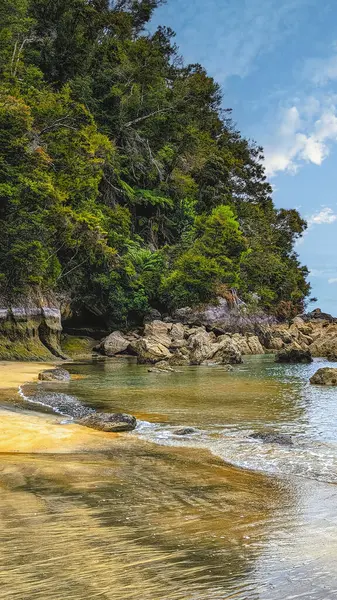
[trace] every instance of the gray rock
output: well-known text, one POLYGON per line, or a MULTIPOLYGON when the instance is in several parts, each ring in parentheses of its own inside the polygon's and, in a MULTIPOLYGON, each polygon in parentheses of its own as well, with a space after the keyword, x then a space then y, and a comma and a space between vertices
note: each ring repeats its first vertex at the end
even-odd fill
POLYGON ((126 351, 129 345, 129 340, 125 338, 125 336, 119 331, 114 331, 107 337, 101 342, 100 347, 101 351, 107 356, 114 356, 121 353, 126 351))
POLYGON ((281 445, 290 446, 288 445, 293 445, 293 441, 291 436, 286 434, 281 434, 269 432, 255 432, 248 437, 260 440, 266 443, 275 443, 281 445))
POLYGON ((276 357, 276 362, 281 363, 298 363, 307 364, 313 361, 311 353, 309 349, 304 350, 299 348, 289 347, 279 352, 276 357))
POLYGON ((69 382, 71 378, 70 373, 66 370, 62 368, 54 368, 56 369, 51 369, 45 370, 39 373, 38 378, 41 381, 50 381, 65 382, 69 382))
POLYGON ((162 318, 162 316, 160 312, 156 309, 150 309, 149 311, 144 318, 144 324, 149 323, 150 323, 155 320, 161 320, 162 318))
POLYGON ((191 427, 186 427, 178 429, 177 429, 173 431, 174 435, 184 436, 194 434, 192 433, 196 433, 197 430, 191 427))
POLYGON ((79 420, 79 424, 95 429, 106 432, 124 432, 134 430, 137 424, 136 418, 134 416, 126 414, 110 413, 93 413, 79 420))
POLYGON ((337 386, 337 368, 325 367, 327 368, 322 368, 317 371, 310 379, 310 383, 314 385, 337 386))

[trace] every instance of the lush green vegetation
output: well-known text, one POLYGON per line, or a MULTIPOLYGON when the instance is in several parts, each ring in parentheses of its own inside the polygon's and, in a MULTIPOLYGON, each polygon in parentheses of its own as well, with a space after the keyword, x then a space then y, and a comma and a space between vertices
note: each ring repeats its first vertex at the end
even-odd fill
POLYGON ((0 282, 2 294, 9 297, 27 290, 66 293, 73 303, 105 316, 111 324, 122 324, 141 317, 152 306, 166 310, 208 301, 234 286, 246 301, 256 301, 273 313, 301 310, 309 289, 306 279, 307 269, 299 264, 293 244, 307 226, 295 210, 276 210, 271 199, 271 188, 264 175, 262 149, 243 138, 230 121, 230 111, 223 110, 220 88, 200 65, 184 65, 173 40, 173 32, 164 27, 149 35, 144 29, 160 0, 49 0, 2 0, 0 8, 0 219, 0 282))

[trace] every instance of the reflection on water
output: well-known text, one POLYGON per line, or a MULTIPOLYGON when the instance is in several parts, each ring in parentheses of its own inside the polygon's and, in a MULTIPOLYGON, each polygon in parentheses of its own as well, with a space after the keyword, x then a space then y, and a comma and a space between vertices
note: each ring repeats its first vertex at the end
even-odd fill
MULTIPOLYGON (((0 598, 11 600, 77 600, 99 598, 106 600, 285 600, 300 598, 308 600, 334 600, 337 593, 337 490, 335 485, 313 479, 313 464, 320 479, 332 480, 327 470, 321 475, 322 455, 331 457, 330 472, 336 459, 336 391, 309 388, 306 383, 311 366, 292 367, 276 366, 269 360, 252 359, 232 374, 218 369, 191 368, 172 375, 147 373, 146 368, 120 361, 91 365, 72 365, 70 369, 85 376, 62 388, 53 386, 53 390, 76 396, 88 406, 101 410, 122 410, 132 412, 142 419, 140 427, 134 434, 108 435, 70 424, 61 425, 62 417, 27 411, 27 403, 10 392, 0 421, 0 488, 0 598), (249 432, 268 428, 294 435, 294 446, 288 449, 249 440, 249 432), (193 425, 199 431, 188 439, 179 439, 173 434, 176 425, 193 425), (248 463, 249 468, 276 472, 277 476, 227 465, 221 460, 222 456, 237 464, 248 463), (284 467, 292 454, 291 478, 284 467), (11 399, 15 399, 15 412, 10 412, 11 399), (13 441, 13 431, 21 426, 13 441)), ((50 392, 50 384, 41 384, 38 389, 50 392)))

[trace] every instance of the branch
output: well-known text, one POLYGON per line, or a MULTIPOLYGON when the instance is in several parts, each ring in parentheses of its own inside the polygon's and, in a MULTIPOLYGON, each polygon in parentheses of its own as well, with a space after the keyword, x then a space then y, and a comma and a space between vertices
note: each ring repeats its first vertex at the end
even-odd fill
POLYGON ((27 43, 31 43, 40 39, 34 36, 30 38, 25 38, 21 44, 21 45, 16 55, 16 59, 14 71, 13 68, 13 64, 17 47, 17 42, 16 42, 12 59, 12 66, 11 70, 12 76, 16 76, 19 63, 20 57, 23 51, 24 47, 27 43))
POLYGON ((41 130, 38 135, 42 135, 46 132, 56 127, 60 127, 64 126, 68 127, 72 129, 76 130, 75 128, 67 124, 65 125, 64 122, 65 121, 70 117, 70 113, 65 116, 60 118, 55 121, 50 125, 41 130))
POLYGON ((127 128, 137 123, 147 119, 158 114, 170 111, 172 110, 172 106, 168 108, 160 109, 149 114, 138 118, 127 123, 123 126, 127 128))
POLYGON ((84 263, 88 261, 88 258, 87 258, 80 263, 76 265, 71 269, 67 272, 65 273, 61 273, 57 280, 58 281, 63 278, 70 274, 72 272, 76 269, 83 265, 84 263))

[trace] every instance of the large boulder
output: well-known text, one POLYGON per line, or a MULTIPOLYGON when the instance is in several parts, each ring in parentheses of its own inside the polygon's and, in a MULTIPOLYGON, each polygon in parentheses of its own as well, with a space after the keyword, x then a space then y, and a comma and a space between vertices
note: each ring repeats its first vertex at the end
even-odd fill
POLYGON ((143 336, 147 339, 152 343, 156 343, 169 348, 171 343, 171 339, 170 332, 172 328, 172 323, 167 323, 159 320, 155 320, 150 323, 147 323, 144 328, 144 332, 143 336))
POLYGON ((188 340, 188 347, 190 351, 190 363, 193 365, 199 365, 211 358, 213 355, 215 350, 214 346, 215 336, 212 332, 211 334, 202 328, 191 335, 188 340))
POLYGON ((313 359, 311 353, 309 349, 304 350, 299 347, 293 346, 286 348, 277 354, 276 358, 276 362, 283 363, 302 363, 304 364, 311 363, 313 359))
POLYGON ((145 364, 150 363, 154 364, 160 361, 169 359, 172 355, 168 348, 160 343, 146 338, 141 338, 130 344, 130 349, 137 355, 139 364, 145 364))
POLYGON ((176 366, 184 366, 189 365, 189 355, 185 348, 180 349, 182 350, 175 350, 172 355, 169 359, 169 365, 173 367, 176 366))
POLYGON ((264 349, 258 337, 259 336, 248 336, 247 342, 252 355, 257 355, 264 354, 264 349))
POLYGON ((80 419, 79 423, 84 426, 106 432, 114 432, 116 433, 134 430, 137 424, 136 418, 133 415, 113 413, 112 414, 106 413, 93 413, 80 419))
POLYGON ((314 385, 337 386, 337 368, 325 367, 327 368, 320 368, 310 379, 310 383, 314 385))
POLYGON ((325 332, 325 330, 322 330, 320 335, 316 337, 316 338, 310 346, 310 350, 313 356, 320 357, 327 357, 328 355, 337 354, 337 333, 333 331, 334 332, 325 332))
POLYGON ((100 347, 101 351, 107 356, 114 356, 121 353, 126 351, 129 345, 129 340, 125 338, 125 336, 119 331, 114 331, 107 337, 101 342, 100 347))
POLYGON ((213 346, 215 346, 213 355, 210 358, 213 363, 222 364, 238 364, 242 363, 242 357, 240 352, 236 344, 232 340, 229 336, 221 336, 221 341, 213 346))
POLYGON ((38 376, 39 381, 58 382, 69 382, 71 378, 69 373, 66 369, 60 368, 54 368, 52 369, 48 369, 40 372, 38 376))

